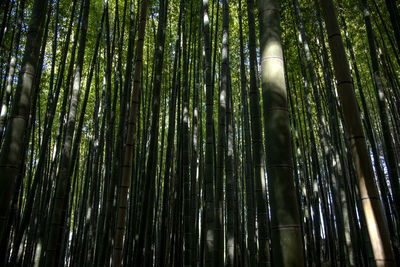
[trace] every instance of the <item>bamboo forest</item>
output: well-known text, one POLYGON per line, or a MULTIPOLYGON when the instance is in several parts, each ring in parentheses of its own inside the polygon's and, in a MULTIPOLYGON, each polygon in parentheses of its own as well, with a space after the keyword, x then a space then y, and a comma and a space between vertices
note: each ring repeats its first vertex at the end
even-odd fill
POLYGON ((0 0, 0 266, 206 266, 269 266, 278 267, 307 266, 400 266, 400 2, 394 0, 53 0, 0 0))

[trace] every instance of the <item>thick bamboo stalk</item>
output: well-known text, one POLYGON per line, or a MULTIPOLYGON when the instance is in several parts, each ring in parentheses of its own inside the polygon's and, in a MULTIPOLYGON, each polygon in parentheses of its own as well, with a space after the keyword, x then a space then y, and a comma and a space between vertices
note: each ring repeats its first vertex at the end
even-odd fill
POLYGON ((298 206, 293 177, 293 167, 289 123, 289 114, 287 106, 287 93, 284 76, 284 69, 282 48, 281 41, 279 0, 263 0, 258 2, 260 26, 261 79, 262 83, 266 149, 266 157, 271 210, 271 228, 272 266, 304 266, 302 235, 298 206))
POLYGON ((369 156, 361 123, 360 114, 358 109, 354 91, 348 62, 336 15, 335 9, 332 0, 325 0, 321 2, 328 35, 328 39, 332 57, 335 74, 337 80, 339 97, 342 107, 345 123, 345 127, 348 133, 350 147, 357 176, 360 196, 361 195, 362 204, 373 249, 375 263, 379 266, 394 266, 394 258, 390 243, 389 235, 377 189, 376 188, 372 166, 369 156))

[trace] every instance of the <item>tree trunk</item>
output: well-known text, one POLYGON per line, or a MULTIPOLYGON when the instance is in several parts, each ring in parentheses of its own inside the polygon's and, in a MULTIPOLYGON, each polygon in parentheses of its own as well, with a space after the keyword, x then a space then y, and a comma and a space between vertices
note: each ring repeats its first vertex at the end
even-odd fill
POLYGON ((214 226, 215 222, 214 195, 213 185, 214 177, 214 148, 213 127, 214 123, 213 112, 213 98, 214 92, 211 69, 211 43, 209 31, 208 0, 202 0, 203 18, 203 32, 205 56, 204 59, 204 79, 206 86, 206 140, 205 163, 205 167, 206 167, 204 180, 205 186, 205 215, 205 226, 204 224, 206 238, 205 251, 205 265, 210 266, 217 266, 217 260, 216 253, 217 249, 215 239, 215 234, 214 226))
POLYGON ((271 233, 272 255, 272 265, 277 266, 303 266, 304 262, 299 213, 293 179, 293 168, 290 131, 289 126, 289 115, 287 105, 287 96, 284 73, 283 57, 281 43, 279 1, 275 0, 263 0, 258 2, 260 29, 261 81, 262 79, 263 102, 265 130, 266 134, 265 139, 267 155, 267 168, 271 210, 271 233))
POLYGON ((338 92, 342 108, 345 121, 345 127, 348 133, 352 156, 356 171, 363 208, 373 249, 375 262, 379 266, 394 266, 394 258, 390 243, 388 229, 385 223, 384 214, 379 198, 374 179, 373 171, 362 128, 360 116, 357 105, 350 73, 350 71, 344 48, 344 46, 340 32, 336 15, 335 8, 331 0, 321 1, 328 35, 328 39, 332 55, 333 63, 335 74, 338 84, 338 92))
POLYGON ((0 156, 0 204, 0 236, 2 241, 7 224, 12 198, 15 191, 17 175, 19 174, 19 168, 25 159, 22 153, 24 150, 23 148, 25 131, 31 108, 31 99, 34 94, 33 89, 35 75, 39 59, 40 49, 43 34, 45 18, 46 18, 47 0, 35 0, 33 6, 31 18, 28 31, 24 55, 22 61, 22 68, 19 75, 14 104, 8 124, 3 146, 0 156))
POLYGON ((135 144, 136 130, 136 120, 139 101, 140 77, 141 77, 143 61, 143 48, 147 17, 147 10, 148 0, 143 0, 141 7, 141 16, 139 25, 138 38, 135 55, 135 69, 133 77, 134 79, 132 103, 131 103, 128 122, 127 137, 126 146, 123 159, 122 172, 122 178, 119 193, 119 199, 115 235, 114 240, 113 265, 117 267, 122 265, 122 260, 123 242, 125 227, 125 223, 127 207, 127 198, 132 167, 133 149, 135 144))
POLYGON ((86 42, 86 36, 88 25, 89 10, 90 4, 90 0, 85 0, 83 4, 84 11, 82 25, 82 30, 80 39, 76 65, 70 103, 70 107, 66 129, 66 134, 61 155, 59 173, 56 182, 56 191, 54 197, 54 205, 52 213, 50 217, 51 226, 50 227, 49 238, 46 251, 46 266, 57 266, 60 262, 60 251, 63 240, 62 236, 64 229, 64 223, 66 216, 66 202, 68 199, 68 194, 69 190, 68 185, 71 177, 69 171, 73 162, 71 160, 72 140, 74 132, 75 126, 80 92, 81 80, 86 42))

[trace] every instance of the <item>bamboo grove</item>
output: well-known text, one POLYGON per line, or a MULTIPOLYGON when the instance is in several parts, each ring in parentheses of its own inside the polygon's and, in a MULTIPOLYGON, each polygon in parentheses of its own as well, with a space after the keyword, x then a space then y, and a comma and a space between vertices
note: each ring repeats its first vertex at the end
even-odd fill
POLYGON ((396 266, 400 260, 400 4, 393 0, 246 0, 120 0, 10 0, 0 2, 0 241, 0 266, 396 266))

